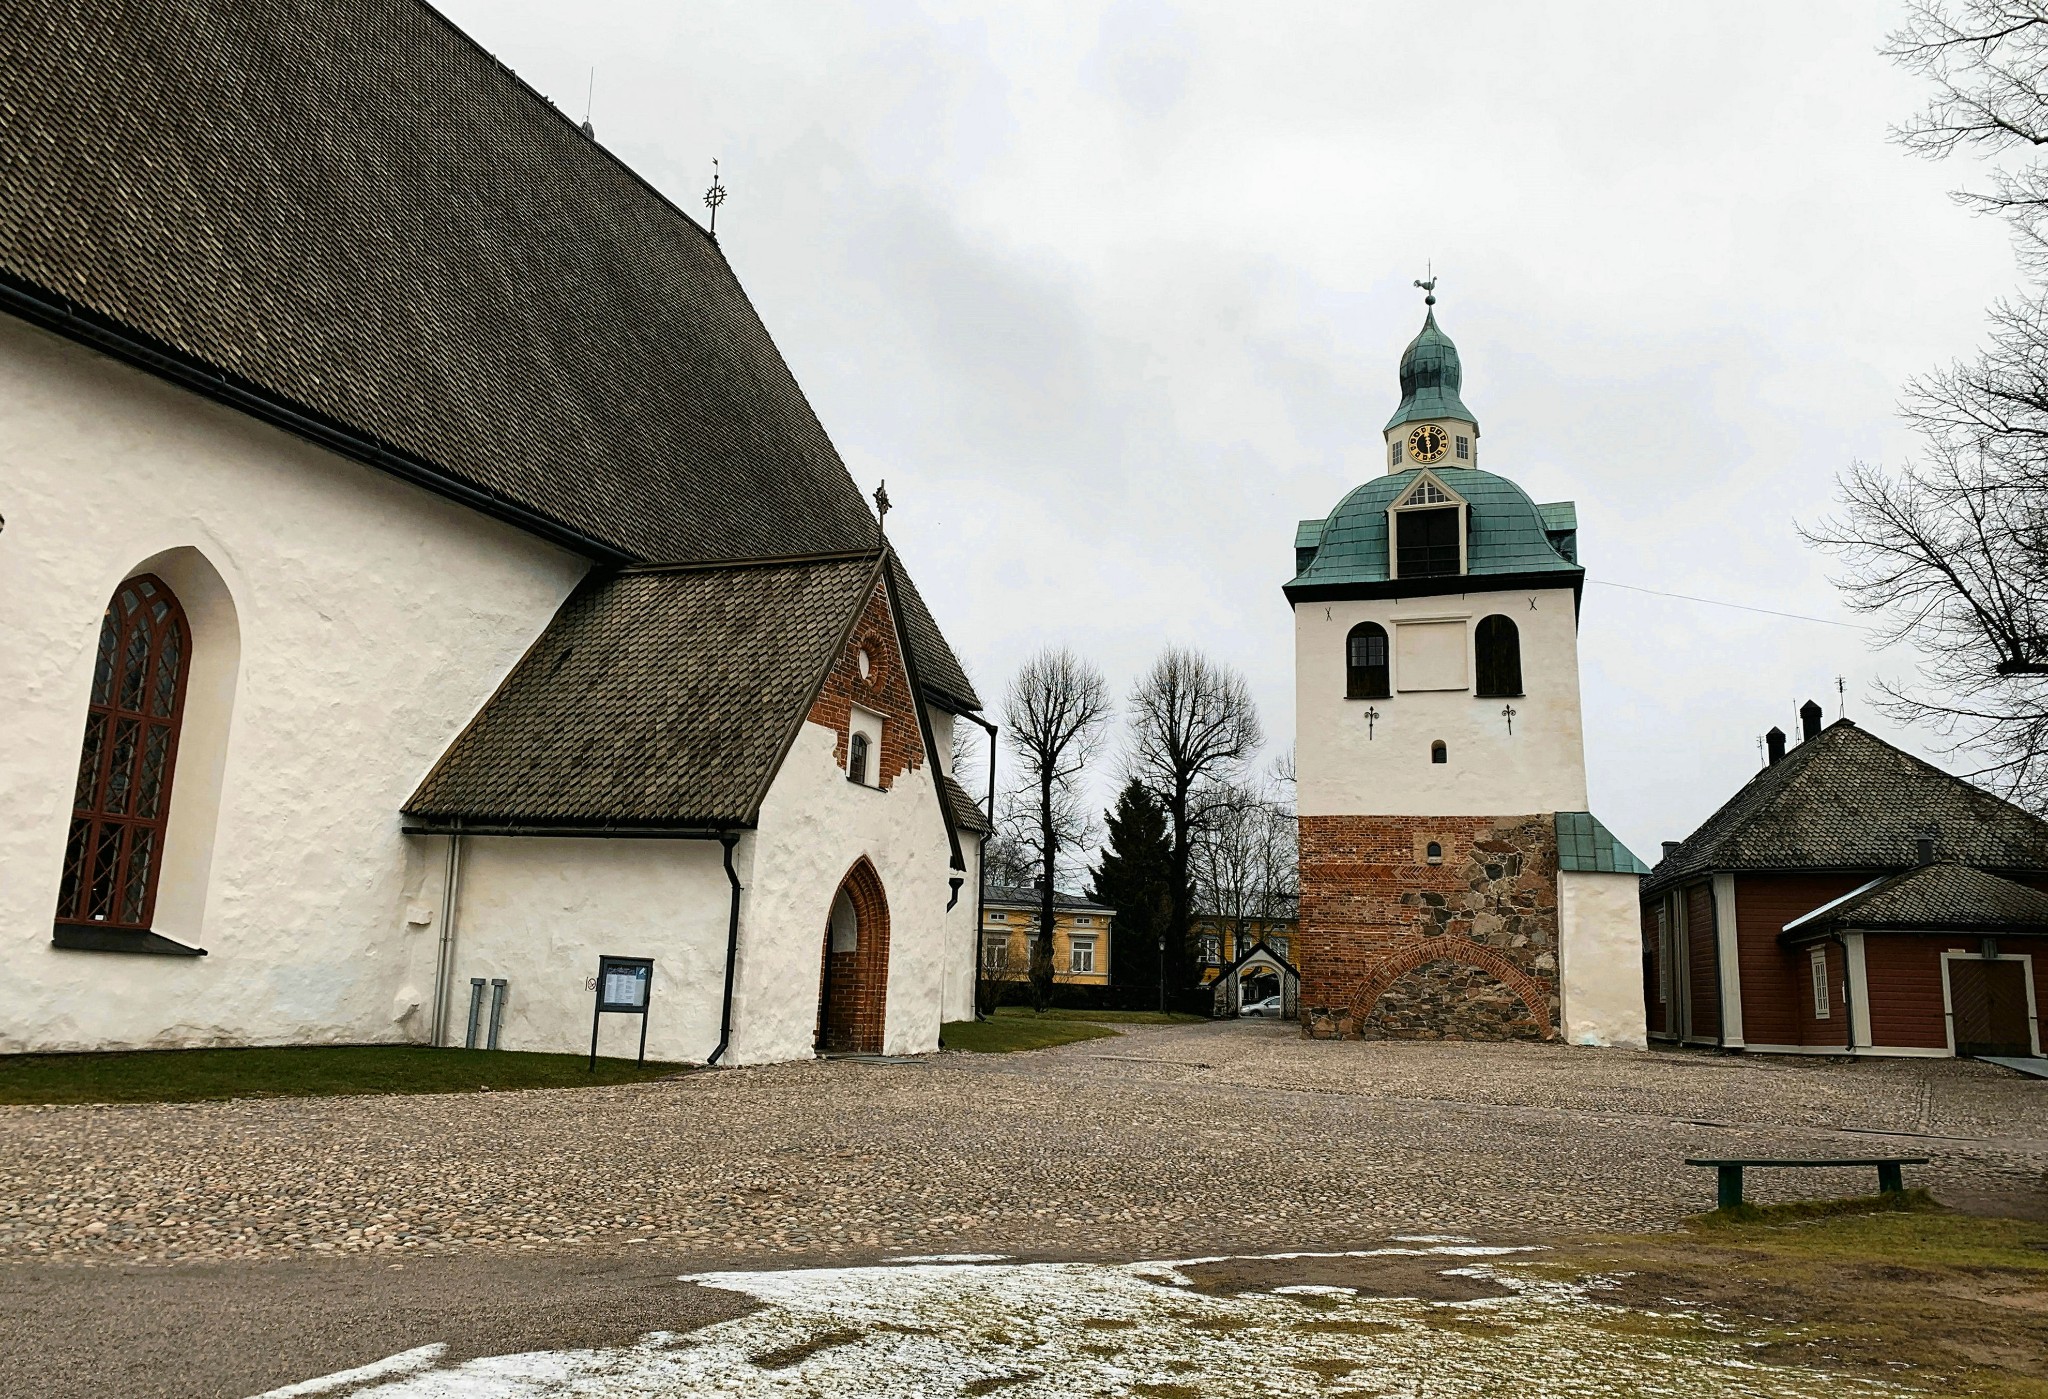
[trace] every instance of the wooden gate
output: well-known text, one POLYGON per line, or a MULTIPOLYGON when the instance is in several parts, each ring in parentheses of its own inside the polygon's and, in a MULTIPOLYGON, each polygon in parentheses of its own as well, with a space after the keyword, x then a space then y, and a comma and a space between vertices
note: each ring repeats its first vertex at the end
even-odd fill
POLYGON ((2026 991, 2025 964, 2021 961, 1951 958, 1946 960, 1956 1053, 1964 1055, 2029 1056, 2032 1052, 2026 991))

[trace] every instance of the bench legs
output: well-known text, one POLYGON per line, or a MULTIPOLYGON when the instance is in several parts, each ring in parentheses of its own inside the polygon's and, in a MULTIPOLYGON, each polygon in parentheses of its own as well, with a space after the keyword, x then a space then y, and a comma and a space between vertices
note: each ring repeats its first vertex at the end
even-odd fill
POLYGON ((1734 1164, 1722 1164, 1717 1167, 1718 1185, 1717 1208, 1725 1210, 1740 1207, 1743 1199, 1743 1166, 1734 1164))
POLYGON ((1904 1190, 1902 1168, 1899 1163, 1885 1163, 1878 1166, 1879 1191, 1884 1194, 1900 1193, 1904 1190))

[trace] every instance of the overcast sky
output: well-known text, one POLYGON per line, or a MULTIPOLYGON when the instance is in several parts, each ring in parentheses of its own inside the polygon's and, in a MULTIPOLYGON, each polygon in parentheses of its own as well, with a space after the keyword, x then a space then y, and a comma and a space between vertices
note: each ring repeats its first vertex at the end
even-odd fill
POLYGON ((693 213, 718 156, 731 194, 718 219, 722 245, 858 481, 890 484, 890 532, 989 702, 1021 658, 1045 642, 1068 643, 1100 664, 1119 698, 1166 640, 1194 643, 1248 675, 1276 747, 1292 742, 1291 618, 1283 596, 1296 520, 1324 516, 1352 486, 1383 471, 1380 428, 1397 401, 1396 360, 1423 316, 1415 281, 1434 260, 1441 324, 1459 345, 1487 465, 1543 500, 1576 499, 1587 586, 1580 642, 1592 808, 1642 856, 1689 832, 1758 767, 1757 736, 1811 695, 1836 715, 1835 676, 1847 676, 1849 715, 1898 740, 1864 699, 1872 678, 1906 670, 1908 657, 1869 651, 1863 631, 1627 592, 1617 583, 1850 622, 1793 523, 1828 510, 1836 472, 1853 459, 1900 462, 1914 445, 1894 418, 1900 382, 1977 344, 1986 305, 2016 282, 2002 227, 1958 210, 1946 195, 1975 172, 1911 157, 1886 139, 1925 93, 1874 51, 1898 16, 1886 3, 1095 5, 934 6, 630 0, 443 0, 453 20, 579 120, 593 66, 598 139, 693 213))

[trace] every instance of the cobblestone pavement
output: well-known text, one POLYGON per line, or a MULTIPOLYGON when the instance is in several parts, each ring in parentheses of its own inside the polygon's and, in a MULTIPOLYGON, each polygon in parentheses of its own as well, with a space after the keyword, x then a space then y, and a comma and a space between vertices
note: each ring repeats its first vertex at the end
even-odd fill
MULTIPOLYGON (((2041 1198, 2048 1190, 2048 1083, 1954 1060, 1830 1061, 1594 1051, 1550 1045, 1303 1041, 1289 1026, 1220 1024, 1135 1028, 1120 1036, 1030 1054, 812 1063, 703 1073, 668 1082, 601 1089, 424 1097, 277 1099, 178 1105, 0 1108, 0 1259, 117 1263, 653 1245, 666 1257, 833 1259, 901 1252, 1109 1258, 1352 1245, 1404 1228, 1504 1236, 1666 1225, 1711 1203, 1711 1175, 1680 1163, 1695 1154, 1931 1155, 1935 1163, 1908 1176, 1944 1192, 2041 1198)), ((1868 1172, 1756 1172, 1754 1195, 1866 1193, 1868 1172)))

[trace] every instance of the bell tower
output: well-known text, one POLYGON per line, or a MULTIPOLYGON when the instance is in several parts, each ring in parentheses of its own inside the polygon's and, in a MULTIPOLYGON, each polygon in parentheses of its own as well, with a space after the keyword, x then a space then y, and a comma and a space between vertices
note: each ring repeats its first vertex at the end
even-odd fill
POLYGON ((1464 403, 1459 351, 1435 321, 1435 278, 1425 283, 1425 322, 1399 360, 1400 400, 1383 432, 1387 471, 1348 492, 1329 515, 1297 528, 1296 575, 1284 590, 1294 612, 1301 902, 1298 955, 1312 1030, 1383 1037, 1572 1039, 1589 1043, 1643 1043, 1636 885, 1645 868, 1589 813, 1576 650, 1583 578, 1572 502, 1536 503, 1514 481, 1478 468, 1478 419, 1464 403))

